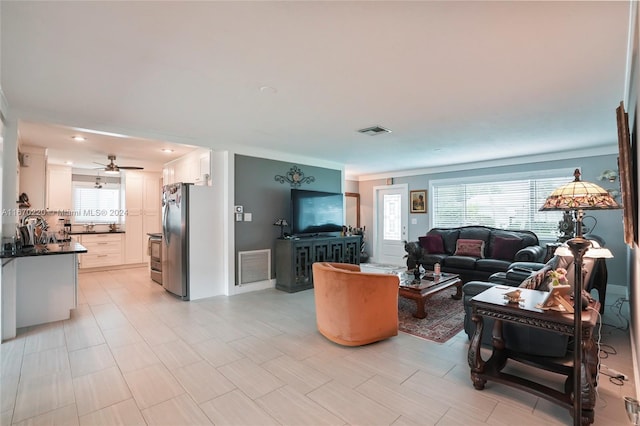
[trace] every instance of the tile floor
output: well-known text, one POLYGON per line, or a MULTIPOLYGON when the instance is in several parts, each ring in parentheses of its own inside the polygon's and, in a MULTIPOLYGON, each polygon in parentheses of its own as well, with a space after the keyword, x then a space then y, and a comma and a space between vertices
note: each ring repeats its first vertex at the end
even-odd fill
MULTIPOLYGON (((133 269, 80 274, 79 306, 70 320, 20 330, 17 338, 1 345, 1 424, 28 425, 280 425, 505 425, 572 424, 569 412, 545 400, 505 386, 491 383, 482 391, 473 390, 469 377, 466 336, 462 333, 442 345, 401 333, 388 341, 357 348, 339 347, 316 332, 312 290, 291 294, 270 290, 230 297, 218 297, 190 303, 177 300, 148 278, 146 267, 133 269)), ((622 401, 624 395, 636 395, 631 380, 618 387, 601 375, 596 413, 596 425, 628 425, 622 401)), ((602 362, 632 377, 628 333, 606 325, 601 329, 607 357, 602 362)), ((608 307, 604 323, 618 323, 616 306, 608 307)))

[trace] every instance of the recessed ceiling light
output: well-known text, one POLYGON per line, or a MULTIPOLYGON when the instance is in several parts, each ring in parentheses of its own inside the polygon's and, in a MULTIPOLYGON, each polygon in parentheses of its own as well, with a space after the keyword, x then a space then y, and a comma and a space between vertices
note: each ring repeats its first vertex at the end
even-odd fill
POLYGON ((277 89, 271 86, 263 86, 259 88, 262 93, 268 93, 273 94, 277 93, 277 89))
POLYGON ((171 153, 175 151, 172 149, 164 148, 163 150, 162 148, 162 152, 167 153, 171 153))
POLYGON ((86 138, 82 136, 78 135, 74 135, 73 137, 72 135, 72 139, 78 142, 81 142, 86 141, 86 138))

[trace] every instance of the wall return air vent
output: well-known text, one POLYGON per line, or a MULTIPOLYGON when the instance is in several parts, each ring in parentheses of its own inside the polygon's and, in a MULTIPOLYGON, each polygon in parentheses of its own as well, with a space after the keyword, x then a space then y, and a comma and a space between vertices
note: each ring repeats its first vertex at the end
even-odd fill
POLYGON ((358 132, 372 136, 373 136, 386 133, 391 133, 391 130, 385 128, 380 126, 373 126, 371 127, 365 128, 358 130, 358 132))

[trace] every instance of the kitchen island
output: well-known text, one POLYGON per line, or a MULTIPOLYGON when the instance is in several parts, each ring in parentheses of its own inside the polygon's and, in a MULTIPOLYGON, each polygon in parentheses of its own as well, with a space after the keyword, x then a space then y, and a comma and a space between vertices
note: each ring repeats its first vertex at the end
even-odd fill
POLYGON ((70 318, 70 311, 77 307, 78 287, 77 283, 78 253, 87 253, 87 248, 72 240, 62 243, 25 247, 15 252, 0 252, 2 263, 2 340, 15 337, 17 328, 63 320, 70 318))

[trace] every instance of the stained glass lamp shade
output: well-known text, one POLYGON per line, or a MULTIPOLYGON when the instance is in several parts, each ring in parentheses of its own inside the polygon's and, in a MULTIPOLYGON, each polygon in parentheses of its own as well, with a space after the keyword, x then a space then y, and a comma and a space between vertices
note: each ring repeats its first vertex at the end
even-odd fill
POLYGON ((603 188, 593 183, 581 181, 579 168, 574 171, 575 180, 556 189, 553 192, 546 200, 540 211, 563 210, 589 210, 612 209, 619 209, 620 207, 612 196, 603 188))

